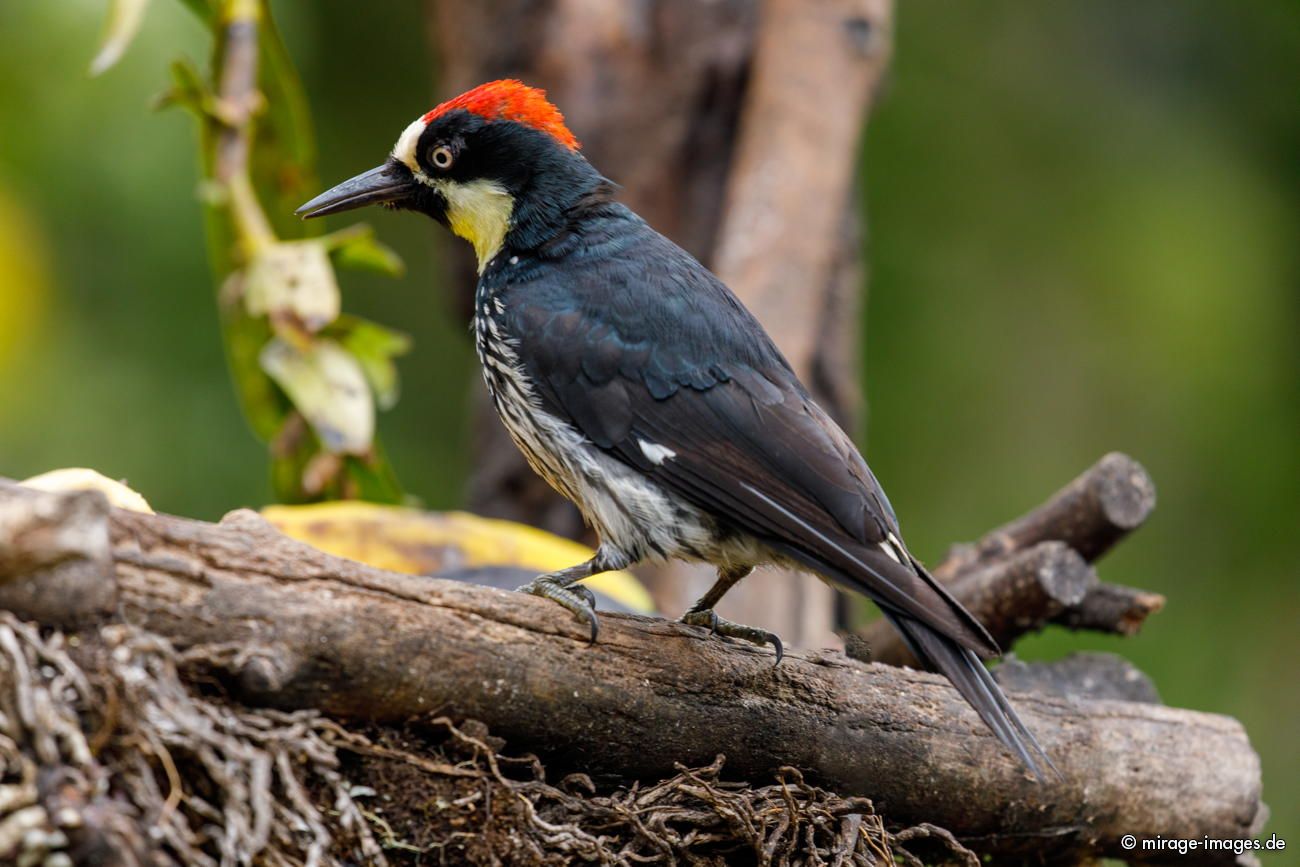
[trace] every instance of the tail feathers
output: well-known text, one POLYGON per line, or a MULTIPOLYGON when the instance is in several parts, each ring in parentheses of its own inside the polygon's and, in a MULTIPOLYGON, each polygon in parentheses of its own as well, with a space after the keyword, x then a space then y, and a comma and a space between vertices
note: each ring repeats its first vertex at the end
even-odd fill
POLYGON ((1046 769, 1059 779, 1060 773, 1040 745, 1018 716, 997 684, 975 653, 919 622, 908 617, 886 613, 913 652, 923 664, 946 676, 1005 746, 1022 761, 1041 783, 1047 781, 1046 769))
MULTIPOLYGON (((863 594, 880 606, 882 610, 949 636, 957 644, 989 658, 1001 655, 998 646, 981 624, 955 600, 947 589, 935 579, 900 547, 899 553, 909 559, 906 567, 900 559, 888 556, 879 548, 841 539, 834 539, 801 520, 799 525, 822 542, 822 550, 813 553, 790 544, 772 543, 772 547, 843 587, 863 594)), ((793 513, 785 512, 788 518, 800 521, 793 513)))

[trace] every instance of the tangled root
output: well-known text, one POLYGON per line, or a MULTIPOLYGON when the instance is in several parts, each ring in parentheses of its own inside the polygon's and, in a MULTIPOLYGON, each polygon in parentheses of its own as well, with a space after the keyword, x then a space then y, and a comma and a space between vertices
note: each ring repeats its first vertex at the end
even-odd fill
POLYGON ((200 696, 184 684, 177 668, 185 661, 163 640, 123 625, 100 629, 93 647, 56 633, 44 638, 37 628, 0 612, 0 862, 45 867, 74 864, 272 865, 386 864, 382 851, 338 770, 338 755, 329 740, 334 725, 314 712, 247 711, 200 696))
POLYGON ((481 724, 439 718, 405 730, 351 731, 313 711, 288 712, 242 708, 202 683, 240 652, 234 648, 201 648, 183 654, 158 637, 121 624, 76 636, 43 631, 0 611, 0 862, 25 867, 70 867, 77 864, 307 867, 364 864, 741 864, 837 867, 923 863, 906 846, 923 852, 926 863, 949 862, 978 867, 975 857, 942 829, 926 825, 891 833, 866 798, 846 798, 808 784, 795 768, 781 768, 770 786, 723 780, 724 757, 651 785, 634 784, 602 794, 584 774, 572 774, 552 785, 536 757, 507 757, 481 724))

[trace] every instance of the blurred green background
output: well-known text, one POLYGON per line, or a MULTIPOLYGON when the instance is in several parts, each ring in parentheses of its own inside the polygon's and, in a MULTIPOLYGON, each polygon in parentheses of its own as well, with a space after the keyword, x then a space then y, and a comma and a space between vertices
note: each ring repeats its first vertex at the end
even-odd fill
MULTIPOLYGON (((1300 281, 1300 2, 966 3, 911 0, 899 11, 894 69, 863 146, 871 276, 864 366, 870 411, 863 438, 918 553, 927 559, 1026 509, 1110 449, 1122 449, 1144 462, 1158 484, 1160 504, 1151 523, 1101 565, 1105 578, 1165 592, 1171 604, 1133 641, 1050 633, 1022 644, 1022 657, 1054 656, 1076 647, 1120 650, 1153 676, 1167 703, 1232 714, 1245 723, 1265 762, 1265 797, 1291 850, 1273 863, 1300 861, 1300 281)), ((166 62, 181 53, 206 61, 206 33, 176 2, 155 2, 126 60, 98 81, 86 77, 105 11, 101 0, 0 3, 0 474, 18 478, 60 466, 90 466, 128 481, 163 511, 208 518, 269 499, 264 450, 244 428, 226 375, 204 248, 192 121, 179 112, 150 113, 148 101, 164 87, 166 62)), ((416 349, 401 361, 404 397, 379 425, 403 484, 433 508, 457 506, 465 473, 473 351, 438 284, 431 225, 379 211, 365 215, 410 266, 404 281, 345 272, 345 309, 411 332, 416 349)), ((420 5, 331 2, 276 4, 281 27, 305 78, 318 128, 324 181, 332 182, 375 164, 407 122, 431 103, 434 88, 420 5)))

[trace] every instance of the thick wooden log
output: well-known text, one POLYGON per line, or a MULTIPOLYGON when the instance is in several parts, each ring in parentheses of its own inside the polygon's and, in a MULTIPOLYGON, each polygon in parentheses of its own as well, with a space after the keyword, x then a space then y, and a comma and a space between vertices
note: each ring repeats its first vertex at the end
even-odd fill
POLYGON ((1008 659, 993 669, 994 677, 1006 690, 1056 695, 1068 698, 1111 699, 1133 702, 1160 703, 1159 695, 1151 679, 1129 662, 1118 655, 1098 652, 1078 652, 1050 662, 1026 662, 1014 658, 1008 659))
MULTIPOLYGON (((530 596, 371 569, 289 540, 252 512, 235 512, 219 525, 113 510, 107 518, 82 510, 80 521, 110 523, 113 561, 96 574, 78 573, 86 593, 108 587, 119 615, 214 661, 215 670, 245 702, 288 708, 313 707, 344 718, 397 722, 433 712, 479 719, 517 748, 536 749, 552 764, 628 779, 670 776, 675 762, 702 764, 724 752, 731 773, 757 778, 783 765, 797 765, 814 781, 843 793, 868 795, 882 813, 900 822, 932 821, 987 852, 1077 851, 1122 856, 1121 836, 1240 837, 1252 835, 1261 816, 1259 760, 1238 722, 1221 716, 1129 702, 1072 700, 1016 692, 1010 697, 1063 774, 1060 781, 1036 784, 1002 748, 949 685, 935 675, 889 666, 860 664, 833 653, 793 653, 778 667, 767 650, 719 641, 703 630, 663 620, 605 614, 599 644, 589 646, 584 628, 557 606, 530 596)), ((32 577, 12 571, 0 576, 0 606, 42 623, 62 613, 49 598, 19 592, 32 577)), ((62 496, 0 486, 0 503, 62 496)))
POLYGON ((112 613, 116 598, 114 587, 100 578, 112 571, 107 517, 111 508, 102 494, 86 491, 51 495, 17 487, 0 479, 0 587, 13 610, 40 611, 40 621, 54 627, 71 627, 112 613), (8 578, 12 586, 3 587, 8 578))

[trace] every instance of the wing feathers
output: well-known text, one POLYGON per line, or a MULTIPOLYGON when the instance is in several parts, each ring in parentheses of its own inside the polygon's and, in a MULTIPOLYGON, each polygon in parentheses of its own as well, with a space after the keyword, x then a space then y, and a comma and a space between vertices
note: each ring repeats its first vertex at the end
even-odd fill
POLYGON ((611 205, 586 228, 600 255, 537 258, 525 279, 505 284, 507 328, 544 410, 573 423, 590 441, 728 526, 747 533, 811 569, 878 602, 924 663, 946 674, 998 736, 1038 774, 1046 759, 975 655, 998 653, 989 635, 906 550, 888 499, 849 438, 812 400, 774 344, 731 292, 692 258, 620 206, 611 205), (672 456, 652 462, 641 442, 655 446, 672 456))
POLYGON ((891 515, 876 507, 872 494, 874 478, 854 474, 834 435, 839 431, 824 415, 805 412, 805 397, 795 388, 778 389, 766 376, 757 390, 746 387, 760 378, 745 372, 704 393, 684 390, 663 401, 633 402, 629 441, 614 447, 622 458, 703 509, 760 538, 802 564, 896 612, 925 623, 985 657, 999 653, 988 633, 924 571, 887 556, 878 544, 898 535, 891 515), (638 447, 641 438, 673 450, 675 458, 652 466, 638 447))
POLYGON ((983 655, 996 656, 1000 651, 987 632, 925 572, 917 573, 879 551, 874 551, 858 544, 833 538, 774 501, 748 483, 741 484, 755 496, 763 500, 821 543, 810 545, 779 541, 776 546, 797 561, 843 585, 876 601, 884 610, 906 615, 951 637, 962 646, 983 655))

